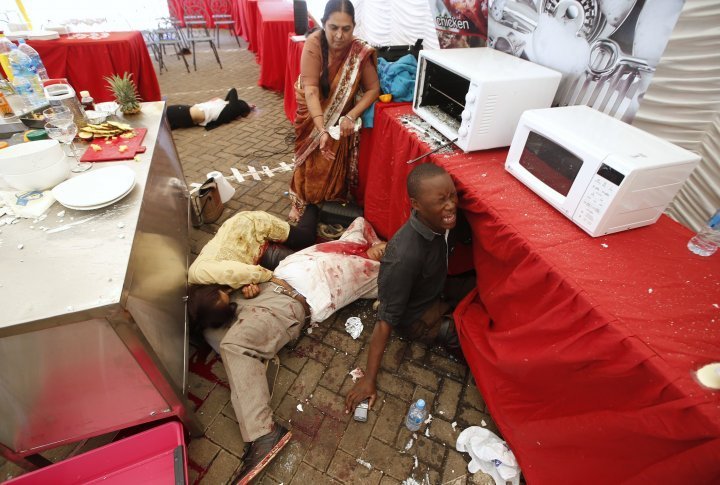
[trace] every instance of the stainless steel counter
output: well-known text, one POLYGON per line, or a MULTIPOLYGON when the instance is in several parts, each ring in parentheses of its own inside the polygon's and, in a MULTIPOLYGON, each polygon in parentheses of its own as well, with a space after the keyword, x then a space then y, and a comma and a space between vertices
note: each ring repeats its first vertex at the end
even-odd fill
POLYGON ((14 459, 69 442, 175 414, 194 432, 196 423, 184 395, 186 387, 188 337, 185 304, 188 245, 188 214, 187 189, 169 128, 163 120, 164 102, 144 103, 142 113, 125 119, 130 125, 149 129, 143 144, 148 148, 138 161, 99 163, 92 169, 122 163, 136 171, 137 185, 127 197, 107 208, 79 212, 54 204, 44 220, 23 219, 20 223, 0 227, 0 384, 0 452, 14 459))

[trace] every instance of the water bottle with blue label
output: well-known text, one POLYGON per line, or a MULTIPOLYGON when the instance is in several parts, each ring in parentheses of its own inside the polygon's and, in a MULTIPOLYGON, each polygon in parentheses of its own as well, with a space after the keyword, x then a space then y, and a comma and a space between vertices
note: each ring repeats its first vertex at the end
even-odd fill
POLYGON ((39 54, 33 47, 26 43, 24 39, 18 39, 18 49, 27 55, 32 63, 34 69, 40 80, 43 81, 49 79, 47 71, 41 59, 39 54))
POLYGON ((10 65, 14 75, 13 83, 18 94, 22 98, 24 106, 34 109, 46 104, 44 91, 31 59, 23 52, 14 46, 9 54, 10 65))
POLYGON ((688 249, 699 256, 709 256, 715 253, 720 243, 720 210, 718 210, 709 220, 705 227, 692 238, 688 243, 688 249))
POLYGON ((406 417, 406 426, 410 431, 415 432, 419 430, 422 424, 425 420, 427 415, 426 403, 423 399, 419 399, 418 401, 412 404, 406 417))

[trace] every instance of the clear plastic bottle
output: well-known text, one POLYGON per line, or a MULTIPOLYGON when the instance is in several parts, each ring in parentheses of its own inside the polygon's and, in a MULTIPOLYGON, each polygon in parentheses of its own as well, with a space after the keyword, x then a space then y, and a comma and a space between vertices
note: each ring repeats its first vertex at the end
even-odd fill
POLYGON ((426 402, 422 399, 419 399, 418 401, 412 404, 407 414, 406 419, 405 425, 410 431, 415 432, 419 430, 422 424, 425 420, 427 416, 426 402))
POLYGON ((24 39, 18 39, 18 49, 27 55, 31 60, 36 72, 41 81, 49 79, 47 71, 42 61, 38 52, 31 46, 26 43, 24 39))
POLYGON ((13 83, 17 93, 22 99, 21 103, 24 109, 31 110, 46 104, 44 90, 36 73, 29 57, 14 45, 8 56, 10 61, 10 65, 14 75, 13 83))
POLYGON ((703 229, 694 236, 688 243, 688 249, 692 252, 700 256, 710 256, 715 253, 720 243, 720 210, 718 210, 709 220, 703 229))
POLYGON ((13 80, 13 74, 8 57, 9 53, 14 46, 14 45, 10 40, 6 38, 3 31, 0 31, 0 64, 2 67, 8 80, 12 82, 13 80))

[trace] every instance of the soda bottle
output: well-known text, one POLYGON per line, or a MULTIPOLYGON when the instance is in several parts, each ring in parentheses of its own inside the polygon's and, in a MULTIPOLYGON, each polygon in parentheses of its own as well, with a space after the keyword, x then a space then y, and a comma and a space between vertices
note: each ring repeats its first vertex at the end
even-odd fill
POLYGON ((12 82, 13 80, 13 74, 8 57, 9 53, 14 46, 14 45, 10 40, 6 38, 3 31, 0 31, 0 64, 2 67, 8 80, 12 82))
POLYGON ((688 242, 688 249, 692 252, 700 256, 709 256, 715 253, 720 243, 720 210, 718 210, 709 220, 705 226, 688 242))
POLYGON ((419 430, 427 415, 426 403, 423 399, 419 399, 418 401, 412 404, 410 408, 406 417, 406 426, 410 431, 415 432, 419 430))
POLYGON ((18 39, 18 49, 27 55, 30 59, 37 74, 41 81, 49 79, 47 71, 37 51, 31 46, 26 43, 24 39, 18 39))

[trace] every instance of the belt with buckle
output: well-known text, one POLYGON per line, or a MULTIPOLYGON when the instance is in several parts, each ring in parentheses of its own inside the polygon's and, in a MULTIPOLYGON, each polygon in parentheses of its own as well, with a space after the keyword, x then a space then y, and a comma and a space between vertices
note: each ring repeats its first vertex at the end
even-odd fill
POLYGON ((276 285, 273 291, 278 294, 282 294, 292 298, 299 302, 303 307, 305 314, 304 324, 308 324, 311 318, 310 308, 304 296, 302 295, 285 281, 279 278, 274 277, 269 281, 276 285))

